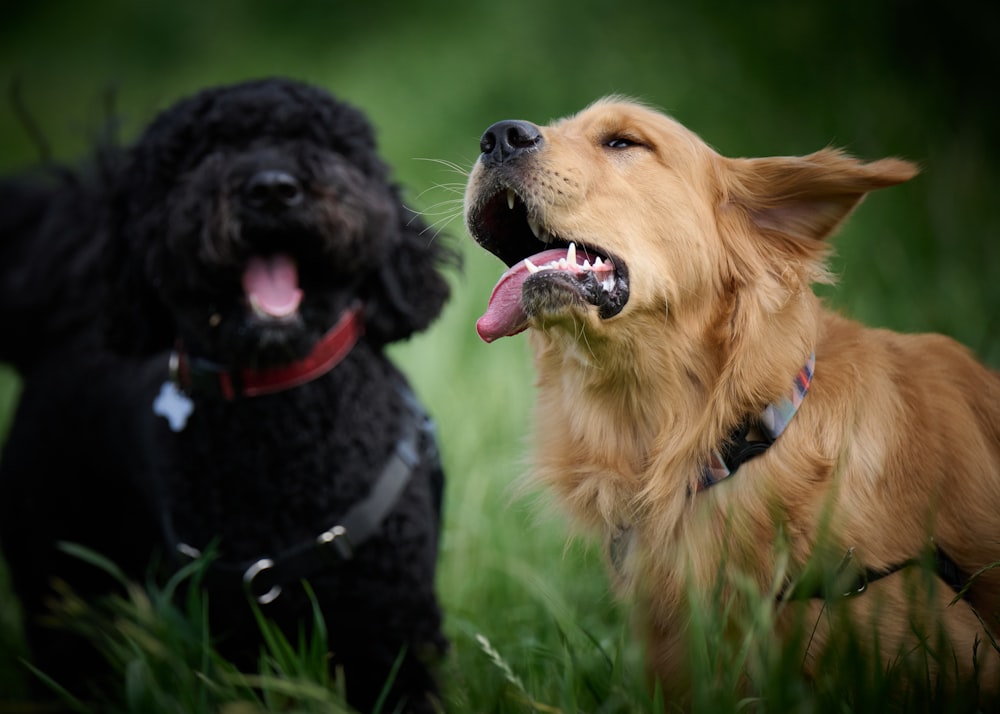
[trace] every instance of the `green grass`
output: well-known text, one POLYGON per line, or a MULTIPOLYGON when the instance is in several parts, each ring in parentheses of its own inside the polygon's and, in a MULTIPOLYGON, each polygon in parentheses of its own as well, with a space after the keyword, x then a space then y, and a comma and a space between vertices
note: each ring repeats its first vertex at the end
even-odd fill
MULTIPOLYGON (((198 578, 206 561, 194 562, 165 583, 142 587, 123 578, 112 563, 89 551, 68 547, 71 552, 120 579, 125 592, 97 603, 85 603, 66 590, 57 609, 59 624, 89 638, 119 674, 121 684, 79 701, 29 667, 29 675, 45 678, 66 707, 78 712, 206 713, 279 712, 347 714, 341 678, 328 670, 324 623, 316 608, 312 635, 289 640, 258 612, 263 643, 257 672, 239 672, 212 649, 206 604, 197 588, 184 588, 185 598, 178 595, 182 585, 198 578)), ((570 591, 580 601, 570 602, 556 577, 574 572, 539 572, 518 558, 497 570, 481 563, 483 595, 498 611, 490 618, 484 601, 464 610, 453 602, 448 625, 455 649, 442 668, 445 712, 597 712, 680 711, 682 704, 668 699, 643 679, 641 658, 622 623, 624 615, 602 598, 588 602, 586 588, 570 591)), ((694 712, 981 712, 973 686, 947 692, 925 676, 928 664, 941 664, 939 643, 932 628, 926 629, 926 644, 887 666, 874 665, 860 643, 869 639, 846 626, 835 631, 835 645, 819 658, 818 676, 808 681, 801 673, 803 650, 817 622, 801 618, 788 640, 780 643, 773 637, 778 616, 789 603, 775 605, 775 588, 762 592, 732 571, 721 568, 719 594, 691 612, 688 660, 695 686, 684 708, 694 712), (740 633, 732 638, 732 623, 740 633)), ((581 549, 571 548, 565 554, 576 575, 595 565, 581 549)), ((847 601, 832 598, 821 616, 836 621, 847 601)), ((909 573, 915 592, 924 574, 915 569, 909 573)))
MULTIPOLYGON (((468 243, 459 216, 463 175, 434 160, 470 167, 483 129, 497 119, 521 117, 541 122, 573 112, 600 95, 616 92, 636 96, 669 110, 728 155, 794 154, 835 143, 867 158, 896 154, 921 162, 924 173, 913 182, 871 196, 836 239, 839 286, 825 291, 832 305, 872 324, 910 331, 941 331, 957 337, 992 365, 1000 366, 1000 214, 994 209, 1000 184, 995 107, 978 100, 995 43, 974 39, 992 25, 985 5, 952 36, 946 31, 962 21, 961 5, 908 14, 905 31, 889 10, 853 0, 820 7, 786 0, 755 3, 620 3, 601 1, 422 3, 418 12, 386 3, 268 2, 74 3, 63 0, 17 6, 0 23, 0 84, 16 81, 54 156, 72 161, 86 153, 105 118, 103 95, 114 88, 125 139, 163 105, 203 85, 261 75, 288 74, 322 84, 367 110, 411 203, 462 247, 467 262, 446 312, 429 332, 392 351, 437 419, 449 479, 438 586, 454 648, 443 669, 449 710, 464 712, 625 712, 657 710, 657 692, 647 689, 637 645, 628 630, 628 611, 613 600, 597 546, 585 539, 567 540, 570 529, 544 495, 518 486, 531 430, 532 372, 523 338, 479 343, 473 328, 501 266, 468 243)), ((338 711, 337 686, 310 664, 318 651, 308 643, 273 643, 267 681, 252 689, 207 650, 197 603, 173 603, 166 592, 137 590, 78 619, 104 637, 107 654, 123 668, 122 690, 111 694, 115 711, 338 711), (143 624, 139 631, 96 627, 107 620, 143 624)), ((695 702, 698 711, 882 711, 893 675, 846 656, 828 666, 829 678, 807 687, 787 653, 772 646, 767 610, 750 607, 750 639, 730 651, 705 612, 691 654, 703 671, 695 702), (743 671, 754 673, 755 695, 744 701, 726 678, 743 671)), ((21 695, 19 618, 0 568, 0 713, 21 695)), ((0 169, 31 164, 39 155, 8 103, 0 103, 0 169)), ((15 378, 0 370, 0 435, 4 432, 18 392, 15 378)))

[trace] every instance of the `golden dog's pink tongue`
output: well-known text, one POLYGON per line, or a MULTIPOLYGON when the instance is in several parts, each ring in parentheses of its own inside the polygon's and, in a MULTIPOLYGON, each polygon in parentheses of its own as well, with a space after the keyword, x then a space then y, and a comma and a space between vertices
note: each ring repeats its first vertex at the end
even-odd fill
MULTIPOLYGON (((530 274, 523 259, 506 271, 495 286, 490 297, 487 310, 476 324, 477 331, 482 340, 489 343, 503 336, 512 336, 527 328, 527 317, 521 304, 521 287, 530 274)), ((566 249, 551 249, 528 258, 533 264, 540 266, 567 257, 566 249)))
POLYGON ((242 279, 243 287, 249 303, 254 312, 261 316, 278 318, 288 316, 297 310, 301 302, 303 294, 298 283, 297 265, 289 255, 278 254, 267 258, 255 256, 248 260, 242 279))

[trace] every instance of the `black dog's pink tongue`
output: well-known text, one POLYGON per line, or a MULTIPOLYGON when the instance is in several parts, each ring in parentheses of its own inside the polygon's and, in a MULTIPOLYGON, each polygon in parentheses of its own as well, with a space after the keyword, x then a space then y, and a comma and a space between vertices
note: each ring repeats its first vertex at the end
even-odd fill
POLYGON ((301 302, 303 294, 298 283, 297 265, 289 255, 277 254, 266 258, 258 256, 251 257, 247 262, 242 279, 243 287, 248 301, 254 312, 261 316, 278 318, 288 316, 297 310, 301 302))
MULTIPOLYGON (((504 336, 512 336, 527 328, 527 317, 521 304, 521 287, 530 274, 523 259, 506 271, 495 286, 490 297, 487 311, 476 323, 477 332, 483 341, 490 342, 504 336)), ((567 256, 566 249, 551 249, 530 257, 530 262, 539 267, 567 256)))

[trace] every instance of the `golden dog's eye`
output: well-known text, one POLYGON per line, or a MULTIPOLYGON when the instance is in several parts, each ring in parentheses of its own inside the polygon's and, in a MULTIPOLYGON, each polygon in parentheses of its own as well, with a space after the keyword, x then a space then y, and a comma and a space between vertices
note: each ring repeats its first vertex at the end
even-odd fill
POLYGON ((617 136, 619 137, 613 137, 605 141, 605 147, 616 149, 621 149, 633 147, 639 145, 639 142, 627 137, 617 136))

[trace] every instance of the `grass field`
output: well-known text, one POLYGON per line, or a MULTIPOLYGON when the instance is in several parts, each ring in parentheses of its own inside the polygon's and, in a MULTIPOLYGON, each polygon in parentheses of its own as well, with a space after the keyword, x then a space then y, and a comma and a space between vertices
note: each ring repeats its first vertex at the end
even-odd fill
MULTIPOLYGON (((1000 63, 987 29, 997 27, 997 9, 959 2, 931 12, 919 2, 904 15, 855 0, 820 9, 793 2, 719 3, 510 2, 505 4, 431 2, 404 12, 385 0, 347 6, 335 2, 211 3, 138 4, 50 2, 10 9, 0 30, 0 83, 18 88, 55 156, 69 161, 85 155, 105 117, 104 94, 114 87, 126 140, 159 108, 202 85, 281 73, 319 83, 366 110, 378 128, 382 151, 408 189, 408 200, 466 254, 464 271, 452 275, 454 298, 430 332, 392 350, 437 420, 449 479, 439 583, 453 649, 444 671, 449 712, 651 712, 661 704, 643 681, 640 656, 627 628, 628 612, 612 600, 598 549, 587 538, 568 539, 570 529, 542 493, 518 487, 531 430, 532 372, 523 338, 481 344, 473 328, 501 266, 468 244, 459 215, 463 175, 436 160, 468 168, 476 157, 481 130, 497 119, 519 117, 545 123, 610 92, 638 96, 671 112, 728 155, 797 154, 834 144, 868 159, 897 154, 921 163, 924 172, 914 182, 871 196, 836 240, 838 287, 824 290, 833 305, 868 323, 909 331, 944 331, 1000 367, 1000 231, 997 109, 984 93, 1000 63)), ((267 681, 245 682, 215 662, 213 679, 173 675, 210 662, 195 618, 184 617, 161 593, 136 593, 94 624, 114 658, 131 652, 119 699, 108 711, 337 711, 336 686, 326 687, 308 653, 292 655, 277 643, 267 681), (137 622, 169 645, 167 659, 153 658, 140 637, 122 643, 108 618, 137 622), (252 683, 270 697, 254 705, 252 683)), ((703 678, 693 706, 697 711, 883 711, 892 675, 865 669, 846 656, 829 680, 807 687, 781 652, 768 645, 768 618, 761 613, 745 650, 725 651, 707 620, 700 649, 692 652, 703 678), (745 701, 736 696, 732 677, 749 667, 755 670, 759 697, 745 701)), ((16 612, 0 570, 0 712, 13 711, 21 692, 16 612)), ((39 155, 8 101, 0 107, 0 169, 30 165, 39 155)), ((0 435, 16 402, 17 380, 0 371, 0 435)), ((944 704, 930 695, 911 709, 965 711, 961 700, 944 704)))

